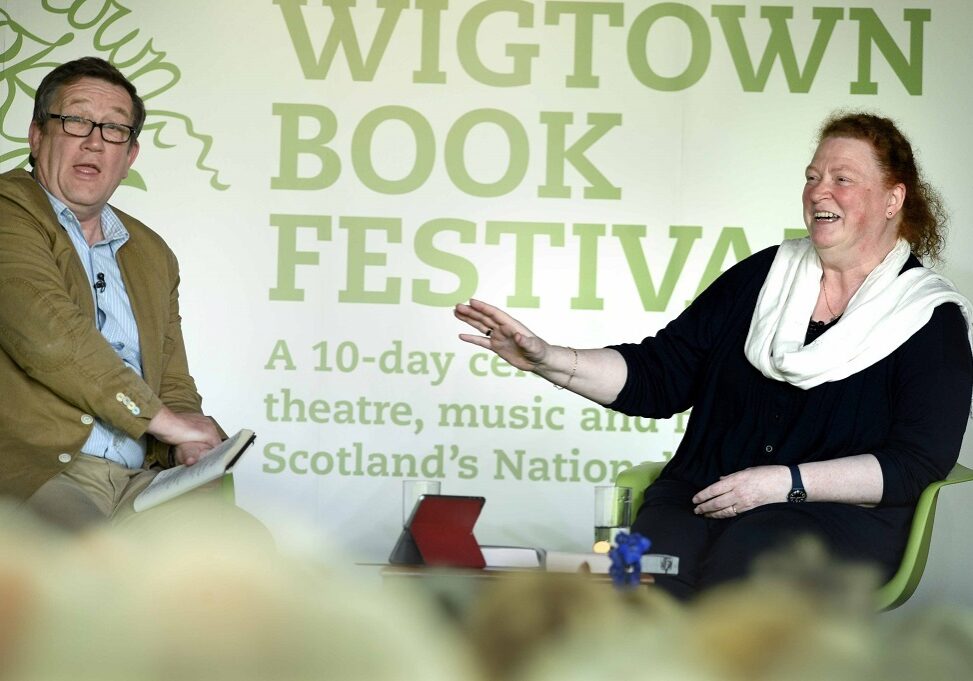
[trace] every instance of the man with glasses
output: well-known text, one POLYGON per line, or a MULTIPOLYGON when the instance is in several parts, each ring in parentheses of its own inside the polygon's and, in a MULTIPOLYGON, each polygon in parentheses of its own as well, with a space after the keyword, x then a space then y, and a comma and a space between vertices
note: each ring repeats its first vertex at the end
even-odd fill
POLYGON ((201 411, 201 399, 188 369, 178 310, 178 270, 175 257, 157 233, 107 203, 139 154, 138 136, 145 119, 145 108, 133 85, 109 62, 89 57, 63 64, 47 75, 37 89, 29 137, 31 173, 18 169, 0 175, 0 497, 15 498, 42 516, 64 526, 75 528, 128 515, 132 499, 160 469, 180 463, 191 464, 222 439, 218 426, 201 411))

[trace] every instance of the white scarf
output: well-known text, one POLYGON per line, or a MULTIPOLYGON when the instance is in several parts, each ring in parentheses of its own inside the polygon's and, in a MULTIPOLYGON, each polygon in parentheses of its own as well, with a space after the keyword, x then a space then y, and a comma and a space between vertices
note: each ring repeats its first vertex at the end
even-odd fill
POLYGON ((973 307, 968 299, 960 294, 946 278, 923 267, 913 267, 899 275, 910 254, 909 243, 900 238, 893 249, 869 275, 850 301, 838 322, 809 345, 804 345, 809 320, 816 305, 823 269, 809 237, 784 241, 780 246, 758 297, 745 346, 746 358, 766 377, 806 389, 848 377, 887 357, 927 323, 937 305, 950 302, 959 306, 967 322, 968 339, 973 347, 970 323, 973 318, 973 307))

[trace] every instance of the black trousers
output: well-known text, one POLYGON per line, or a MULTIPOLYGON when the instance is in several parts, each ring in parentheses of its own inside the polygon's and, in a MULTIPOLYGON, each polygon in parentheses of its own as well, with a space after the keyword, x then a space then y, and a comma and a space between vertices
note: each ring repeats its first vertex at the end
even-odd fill
POLYGON ((688 483, 672 480, 658 480, 649 488, 631 529, 652 541, 651 552, 679 556, 680 572, 676 576, 656 575, 656 584, 680 600, 686 600, 702 590, 747 576, 755 558, 768 551, 783 548, 801 536, 811 535, 821 540, 834 557, 847 561, 866 562, 876 565, 887 579, 897 570, 906 541, 912 508, 864 508, 850 504, 808 502, 799 504, 779 503, 764 505, 729 519, 711 519, 694 514, 692 498, 699 489, 688 483))

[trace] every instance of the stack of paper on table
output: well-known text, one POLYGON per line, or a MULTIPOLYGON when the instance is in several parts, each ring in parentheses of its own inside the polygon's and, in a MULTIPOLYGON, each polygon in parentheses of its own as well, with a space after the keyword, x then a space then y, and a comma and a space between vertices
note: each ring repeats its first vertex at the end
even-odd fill
MULTIPOLYGON (((481 549, 488 569, 542 569, 552 572, 588 572, 596 574, 608 574, 611 566, 611 559, 605 554, 548 551, 532 547, 481 545, 481 549)), ((678 574, 679 562, 678 557, 661 554, 645 554, 641 561, 641 572, 649 574, 678 574)))
POLYGON ((543 569, 545 562, 545 550, 531 547, 501 546, 495 545, 481 545, 480 548, 488 569, 525 569, 530 568, 543 569))
MULTIPOLYGON (((546 551, 546 570, 553 572, 568 572, 589 571, 596 574, 608 574, 611 566, 611 560, 607 554, 561 552, 546 551)), ((678 574, 679 564, 678 557, 661 554, 647 554, 642 556, 641 565, 641 572, 651 574, 678 574)))

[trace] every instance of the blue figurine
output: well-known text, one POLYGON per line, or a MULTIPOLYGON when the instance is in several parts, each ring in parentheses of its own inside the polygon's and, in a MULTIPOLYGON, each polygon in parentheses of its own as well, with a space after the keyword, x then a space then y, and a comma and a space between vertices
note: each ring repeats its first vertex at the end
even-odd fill
POLYGON ((637 533, 629 534, 622 532, 615 537, 615 545, 609 551, 609 557, 612 563, 609 572, 616 587, 621 588, 633 587, 639 585, 641 580, 641 558, 649 549, 651 545, 650 540, 637 533))

